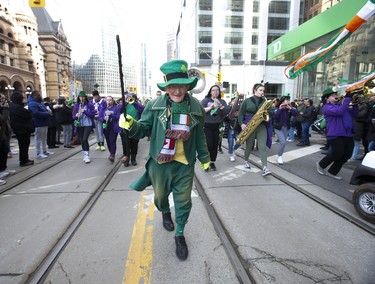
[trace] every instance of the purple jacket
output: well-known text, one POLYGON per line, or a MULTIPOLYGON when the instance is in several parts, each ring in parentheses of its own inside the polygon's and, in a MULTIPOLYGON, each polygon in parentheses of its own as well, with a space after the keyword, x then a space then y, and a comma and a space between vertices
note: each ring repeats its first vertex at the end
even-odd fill
POLYGON ((327 139, 331 139, 342 136, 348 137, 352 137, 354 132, 354 128, 353 119, 357 116, 359 111, 357 104, 351 108, 348 107, 350 102, 351 102, 351 98, 345 98, 342 104, 338 103, 332 104, 333 103, 328 103, 323 106, 323 112, 326 122, 327 135, 327 139))
MULTIPOLYGON (((84 114, 90 118, 91 118, 92 122, 92 125, 94 129, 95 127, 95 123, 93 118, 95 117, 95 113, 96 113, 94 106, 94 105, 90 102, 89 101, 85 107, 84 114)), ((80 105, 79 103, 75 103, 73 108, 72 115, 73 119, 76 120, 77 120, 77 114, 79 110, 80 105)))
POLYGON ((120 133, 122 129, 119 126, 119 121, 120 113, 119 109, 117 105, 114 105, 110 107, 108 105, 104 108, 102 108, 99 110, 98 121, 106 122, 107 123, 107 127, 106 129, 112 130, 116 133, 120 133), (105 121, 106 112, 107 110, 111 112, 110 117, 109 115, 108 121, 105 121))

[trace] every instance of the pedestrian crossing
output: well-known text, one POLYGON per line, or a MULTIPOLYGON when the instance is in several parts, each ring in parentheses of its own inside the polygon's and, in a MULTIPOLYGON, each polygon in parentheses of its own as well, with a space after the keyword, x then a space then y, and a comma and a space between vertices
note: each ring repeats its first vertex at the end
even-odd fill
MULTIPOLYGON (((297 159, 301 158, 305 156, 313 154, 321 151, 320 147, 322 146, 319 144, 312 144, 314 145, 304 147, 297 149, 289 151, 285 151, 282 157, 283 157, 284 163, 290 162, 297 159)), ((271 163, 273 164, 277 164, 277 154, 275 155, 269 156, 267 160, 271 163)))

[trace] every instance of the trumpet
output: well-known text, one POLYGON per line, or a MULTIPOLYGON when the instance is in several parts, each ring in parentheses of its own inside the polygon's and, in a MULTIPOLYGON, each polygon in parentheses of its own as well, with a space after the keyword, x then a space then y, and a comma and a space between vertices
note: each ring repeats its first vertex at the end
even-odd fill
POLYGON ((373 74, 373 75, 366 79, 355 83, 350 86, 350 87, 346 89, 346 93, 344 96, 340 97, 341 100, 344 99, 346 94, 351 93, 353 94, 352 99, 352 103, 350 104, 357 104, 366 103, 368 102, 370 97, 375 95, 375 74, 373 74))

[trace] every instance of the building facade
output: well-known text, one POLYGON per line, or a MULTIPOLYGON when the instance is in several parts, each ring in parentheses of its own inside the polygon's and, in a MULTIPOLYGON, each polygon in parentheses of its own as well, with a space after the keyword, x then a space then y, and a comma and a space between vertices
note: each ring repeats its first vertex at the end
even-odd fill
POLYGON ((285 78, 283 71, 288 62, 269 61, 267 57, 267 45, 300 24, 303 18, 301 7, 303 7, 301 0, 281 0, 267 1, 253 0, 249 1, 241 0, 216 1, 210 0, 186 1, 182 2, 182 11, 177 30, 176 57, 184 59, 192 66, 196 67, 205 73, 206 79, 206 89, 198 97, 203 98, 210 86, 218 81, 218 73, 220 72, 226 100, 236 91, 247 94, 251 94, 253 85, 260 82, 267 83, 266 95, 271 98, 278 96, 285 92, 293 93, 295 84, 285 78))
MULTIPOLYGON (((362 77, 375 69, 375 26, 375 17, 372 16, 332 53, 327 56, 318 64, 309 70, 299 75, 296 79, 290 81, 296 82, 297 92, 297 97, 302 98, 313 98, 316 103, 320 100, 322 91, 330 87, 336 86, 341 93, 345 93, 346 85, 357 81, 362 77)), ((367 0, 359 0, 355 1, 347 0, 342 0, 341 2, 329 8, 273 42, 268 46, 268 56, 270 60, 283 62, 287 61, 291 62, 300 56, 321 46, 340 32, 343 28, 367 2, 367 0)))
POLYGON ((69 75, 71 74, 70 55, 70 48, 60 22, 56 22, 51 19, 45 9, 37 10, 35 15, 31 8, 23 2, 12 2, 10 6, 7 1, 1 0, 0 3, 0 92, 9 96, 14 89, 28 94, 34 90, 39 90, 43 97, 57 98, 61 94, 67 89, 66 87, 69 83, 69 75), (50 29, 45 29, 47 25, 50 29), (42 17, 37 16, 41 13, 42 17))

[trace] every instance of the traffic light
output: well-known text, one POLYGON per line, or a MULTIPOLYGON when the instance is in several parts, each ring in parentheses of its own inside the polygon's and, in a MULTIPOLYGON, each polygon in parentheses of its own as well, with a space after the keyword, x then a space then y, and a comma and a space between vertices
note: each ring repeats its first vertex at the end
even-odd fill
POLYGON ((218 82, 221 82, 222 80, 222 73, 220 72, 218 72, 217 75, 218 82))
POLYGON ((29 6, 35 8, 40 8, 45 7, 45 0, 29 0, 29 6))

